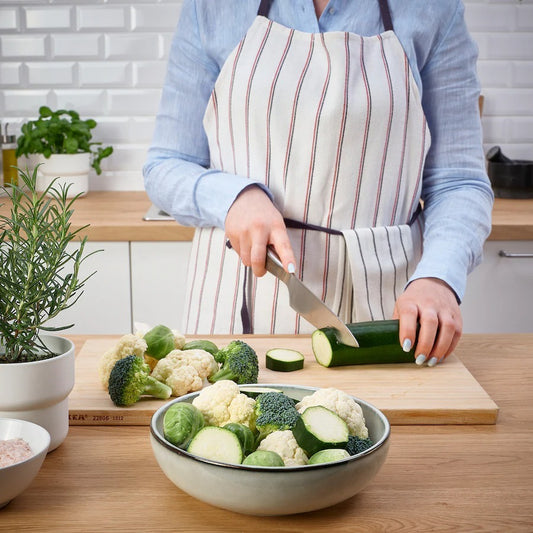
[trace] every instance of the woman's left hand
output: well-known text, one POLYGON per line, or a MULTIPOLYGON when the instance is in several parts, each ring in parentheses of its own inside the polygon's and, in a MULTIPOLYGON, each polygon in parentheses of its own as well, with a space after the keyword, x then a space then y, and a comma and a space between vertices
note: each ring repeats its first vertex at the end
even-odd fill
POLYGON ((417 364, 423 364, 426 360, 431 367, 442 361, 454 350, 460 338, 462 331, 462 315, 454 291, 442 280, 435 278, 421 278, 415 280, 408 285, 404 292, 396 301, 393 318, 400 319, 400 342, 406 351, 413 345, 416 339, 415 359, 417 364), (417 339, 417 323, 420 327, 417 339))

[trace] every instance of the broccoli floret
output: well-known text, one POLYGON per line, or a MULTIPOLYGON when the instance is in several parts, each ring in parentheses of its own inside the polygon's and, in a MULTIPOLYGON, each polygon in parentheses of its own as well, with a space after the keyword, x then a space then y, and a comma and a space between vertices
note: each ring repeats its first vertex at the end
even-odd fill
POLYGON ((350 455, 355 455, 361 453, 373 445, 372 439, 368 438, 361 438, 357 436, 351 435, 348 438, 348 443, 345 448, 350 455))
POLYGON ((226 346, 220 349, 217 355, 217 360, 222 361, 222 367, 208 379, 212 383, 222 380, 230 380, 240 384, 257 383, 259 369, 257 353, 249 345, 242 341, 238 340, 233 340, 226 346))
POLYGON ((256 427, 259 432, 259 439, 261 440, 274 431, 292 430, 296 422, 300 415, 295 406, 294 401, 284 394, 280 392, 269 392, 261 394, 257 397, 255 407, 256 423, 256 427))
POLYGON ((130 355, 117 361, 110 373, 108 390, 113 403, 118 406, 128 406, 132 405, 138 401, 142 395, 149 395, 157 398, 168 399, 172 393, 171 388, 150 376, 150 368, 142 359, 134 355, 130 355))

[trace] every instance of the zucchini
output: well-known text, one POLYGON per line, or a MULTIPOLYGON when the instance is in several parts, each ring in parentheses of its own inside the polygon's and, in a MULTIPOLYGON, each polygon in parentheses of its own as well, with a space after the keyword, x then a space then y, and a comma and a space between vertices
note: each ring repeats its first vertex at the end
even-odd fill
POLYGON ((340 448, 345 449, 348 442, 349 434, 349 430, 345 421, 334 412, 322 406, 311 406, 306 409, 297 420, 292 430, 294 436, 298 444, 306 453, 308 458, 321 450, 335 448, 340 448))
POLYGON ((279 348, 275 348, 266 352, 266 368, 275 371, 287 372, 301 370, 304 365, 304 356, 298 351, 290 349, 279 348))
POLYGON ((332 449, 327 449, 321 450, 312 455, 309 459, 308 464, 310 465, 314 464, 318 464, 337 461, 351 457, 350 454, 344 449, 334 448, 332 449))
POLYGON ((243 452, 241 444, 236 434, 229 430, 221 427, 213 426, 206 426, 199 431, 191 441, 187 449, 189 453, 211 460, 221 462, 233 464, 238 464, 242 463, 243 457, 243 452))
POLYGON ((413 347, 409 352, 405 352, 400 344, 399 337, 399 320, 383 320, 346 324, 359 343, 358 348, 339 343, 334 328, 323 328, 314 331, 312 335, 312 348, 316 361, 323 366, 330 367, 348 365, 373 364, 404 363, 414 362, 414 356, 416 341, 413 343, 413 347))

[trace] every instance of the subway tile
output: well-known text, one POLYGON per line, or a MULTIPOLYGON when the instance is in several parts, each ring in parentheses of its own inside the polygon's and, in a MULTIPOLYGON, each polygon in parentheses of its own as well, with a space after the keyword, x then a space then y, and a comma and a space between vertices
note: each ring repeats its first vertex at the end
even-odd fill
POLYGON ((52 58, 97 58, 101 56, 103 51, 103 37, 99 34, 55 34, 51 36, 51 50, 52 58))
POLYGON ((123 34, 107 34, 105 37, 105 57, 109 59, 135 59, 139 60, 154 59, 160 58, 162 53, 162 44, 159 35, 155 34, 132 34, 127 33, 123 34))
POLYGON ((516 27, 519 31, 526 31, 533 32, 533 5, 523 3, 516 6, 515 9, 517 18, 517 22, 516 27))
POLYGON ((494 33, 489 36, 488 40, 487 53, 491 59, 503 59, 526 60, 531 59, 531 52, 533 49, 533 32, 517 32, 513 33, 494 33))
POLYGON ((45 57, 46 53, 46 36, 42 35, 32 35, 15 34, 11 35, 0 35, 0 41, 2 58, 24 58, 33 57, 31 58, 45 57))
POLYGON ((19 10, 15 7, 0 7, 0 31, 15 31, 19 30, 20 26, 19 17, 19 10))
POLYGON ((31 30, 46 30, 71 29, 71 10, 70 6, 47 6, 45 7, 25 7, 24 12, 25 28, 31 30))
POLYGON ((4 102, 4 111, 10 115, 19 115, 25 117, 34 117, 38 116, 38 110, 41 105, 50 105, 51 101, 51 91, 42 89, 44 90, 7 90, 3 91, 4 102))
POLYGON ((506 60, 479 60, 477 66, 478 74, 482 88, 489 87, 510 87, 512 83, 512 63, 506 60))
MULTIPOLYGON (((528 142, 533 143, 533 114, 528 117, 514 117, 511 121, 511 130, 510 141, 514 143, 524 143, 528 142)), ((532 151, 530 158, 533 159, 533 153, 532 151)))
POLYGON ((22 89, 22 63, 16 62, 0 62, 0 87, 4 87, 17 86, 22 89))
POLYGON ((181 6, 171 5, 154 5, 144 4, 142 5, 136 5, 132 6, 132 13, 131 26, 133 30, 138 31, 155 30, 174 31, 178 22, 181 6))
POLYGON ((135 62, 133 64, 133 82, 135 87, 152 87, 161 88, 163 85, 167 68, 167 62, 163 60, 159 61, 153 60, 155 61, 135 62))
POLYGON ((97 115, 106 114, 106 94, 104 90, 88 89, 81 90, 71 89, 59 89, 51 91, 57 108, 70 109, 76 109, 84 118, 96 118, 97 115))
POLYGON ((106 116, 104 117, 99 117, 96 129, 94 130, 99 142, 107 144, 114 144, 127 141, 130 137, 130 125, 131 119, 127 117, 106 116))
POLYGON ((79 82, 82 87, 99 86, 113 86, 120 87, 132 85, 132 70, 131 66, 128 62, 108 61, 100 61, 96 62, 79 62, 79 82))
POLYGON ((80 6, 76 8, 76 22, 78 30, 98 30, 121 29, 128 29, 128 8, 125 6, 100 5, 102 6, 80 6))
MULTIPOLYGON (((111 171, 104 169, 100 176, 94 175, 91 179, 91 189, 98 190, 138 191, 144 191, 144 186, 142 172, 142 168, 132 171, 115 170, 111 171)), ((103 160, 102 164, 103 168, 107 160, 103 160)))
MULTIPOLYGON (((514 61, 511 63, 512 69, 512 85, 516 87, 528 87, 533 90, 533 53, 531 61, 514 61)), ((533 99, 533 93, 532 95, 532 101, 533 99)))
POLYGON ((111 158, 107 163, 107 170, 113 170, 130 171, 141 170, 146 160, 147 148, 147 144, 116 144, 113 147, 112 161, 111 158))
POLYGON ((471 32, 480 31, 484 32, 491 31, 509 32, 515 29, 516 23, 515 6, 508 3, 500 5, 474 4, 470 3, 465 5, 465 20, 469 29, 471 32))
POLYGON ((67 62, 52 61, 48 62, 30 62, 26 63, 26 67, 28 74, 28 82, 30 86, 46 86, 50 87, 61 86, 72 86, 74 82, 74 62, 67 62))
POLYGON ((138 90, 140 89, 128 90, 109 89, 108 93, 109 101, 109 114, 119 116, 136 114, 138 116, 154 116, 158 109, 161 91, 154 89, 138 90))
POLYGON ((504 140, 508 141, 511 134, 511 129, 510 120, 506 117, 496 117, 484 115, 482 119, 483 135, 483 139, 485 143, 496 144, 503 142, 504 140))
POLYGON ((485 95, 484 110, 485 115, 498 116, 529 116, 533 115, 532 95, 531 89, 515 88, 504 89, 492 88, 487 88, 484 92, 485 95))

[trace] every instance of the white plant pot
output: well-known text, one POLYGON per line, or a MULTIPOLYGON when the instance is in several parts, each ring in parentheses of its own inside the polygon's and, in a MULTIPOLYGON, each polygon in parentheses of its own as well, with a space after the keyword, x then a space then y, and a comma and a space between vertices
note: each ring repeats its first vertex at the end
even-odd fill
MULTIPOLYGON (((75 154, 52 154, 48 159, 39 154, 32 154, 26 158, 29 170, 32 171, 38 164, 37 181, 36 186, 37 190, 41 192, 45 190, 55 178, 55 186, 70 185, 67 196, 71 198, 79 194, 82 196, 86 195, 89 189, 90 153, 79 153, 75 154)), ((24 170, 24 164, 20 167, 24 170)))
POLYGON ((30 362, 0 364, 0 417, 26 420, 37 424, 45 428, 50 433, 51 439, 49 451, 58 447, 66 438, 69 426, 68 396, 74 386, 75 366, 75 351, 73 343, 66 338, 50 335, 43 335, 42 339, 51 350, 62 355, 40 361, 30 362))

